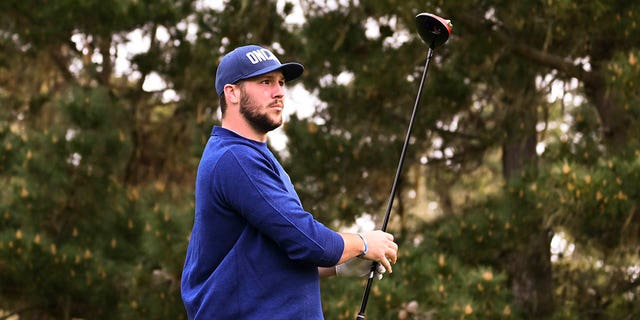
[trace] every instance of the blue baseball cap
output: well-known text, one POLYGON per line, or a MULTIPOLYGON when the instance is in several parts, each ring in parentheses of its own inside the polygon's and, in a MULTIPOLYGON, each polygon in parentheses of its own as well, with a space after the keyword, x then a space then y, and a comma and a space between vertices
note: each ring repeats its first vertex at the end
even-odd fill
POLYGON ((235 49, 224 56, 217 68, 215 85, 218 96, 221 96, 224 90, 224 86, 228 84, 233 84, 239 81, 268 73, 279 69, 283 74, 286 82, 296 79, 303 73, 304 67, 300 63, 292 62, 281 64, 277 57, 270 51, 262 47, 255 45, 247 45, 235 49))

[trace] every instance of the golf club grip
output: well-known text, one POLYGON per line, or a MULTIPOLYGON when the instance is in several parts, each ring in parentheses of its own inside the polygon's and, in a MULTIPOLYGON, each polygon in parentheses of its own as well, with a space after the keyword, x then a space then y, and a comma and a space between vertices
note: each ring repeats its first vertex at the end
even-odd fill
MULTIPOLYGON (((428 52, 424 70, 421 79, 408 128, 402 149, 399 162, 393 184, 381 230, 386 231, 389 220, 394 199, 396 194, 398 182, 401 175, 405 157, 414 123, 418 108, 420 104, 422 92, 433 51, 432 46, 430 46, 428 52)), ((360 310, 355 320, 365 319, 365 311, 368 299, 378 262, 373 262, 362 300, 360 310)))

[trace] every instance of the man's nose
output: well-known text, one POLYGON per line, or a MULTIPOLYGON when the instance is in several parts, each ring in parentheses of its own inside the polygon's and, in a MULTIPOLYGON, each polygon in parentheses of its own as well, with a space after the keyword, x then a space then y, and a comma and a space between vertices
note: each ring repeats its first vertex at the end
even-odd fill
POLYGON ((273 91, 272 93, 274 97, 283 97, 285 92, 285 88, 284 84, 276 83, 274 86, 273 91))

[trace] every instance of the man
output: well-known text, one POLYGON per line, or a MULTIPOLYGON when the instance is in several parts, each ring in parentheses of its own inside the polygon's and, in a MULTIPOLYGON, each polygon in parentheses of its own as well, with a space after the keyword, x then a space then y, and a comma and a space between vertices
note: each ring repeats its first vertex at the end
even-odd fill
POLYGON ((215 126, 203 152, 197 174, 195 196, 195 217, 181 282, 182 297, 189 319, 323 319, 320 297, 319 277, 337 274, 335 266, 356 258, 378 262, 390 273, 397 258, 397 247, 392 235, 379 230, 359 234, 334 232, 314 219, 312 215, 304 210, 288 176, 267 146, 267 133, 283 124, 284 83, 299 77, 303 71, 303 65, 296 63, 281 64, 273 53, 259 46, 251 45, 237 48, 223 57, 216 71, 216 88, 222 112, 221 126, 215 126))

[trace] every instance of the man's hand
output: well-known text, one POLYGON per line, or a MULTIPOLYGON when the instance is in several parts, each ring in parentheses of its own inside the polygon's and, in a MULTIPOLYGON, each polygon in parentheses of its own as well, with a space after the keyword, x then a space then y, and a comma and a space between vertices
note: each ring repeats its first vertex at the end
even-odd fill
MULTIPOLYGON (((372 261, 359 258, 353 258, 344 263, 340 264, 336 266, 336 275, 340 276, 351 277, 367 277, 370 273, 372 261)), ((375 272, 379 280, 381 280, 386 270, 382 265, 378 264, 375 272)))
POLYGON ((398 245, 393 241, 394 237, 389 233, 377 230, 361 233, 368 247, 367 253, 359 258, 361 258, 377 262, 385 268, 387 272, 392 273, 392 269, 391 264, 395 264, 397 260, 397 255, 398 245))
POLYGON ((344 263, 356 257, 372 261, 378 262, 387 272, 392 273, 392 269, 391 265, 396 263, 398 246, 395 242, 392 234, 379 230, 357 233, 342 232, 338 233, 342 236, 345 245, 342 255, 339 260, 338 264, 344 263))

